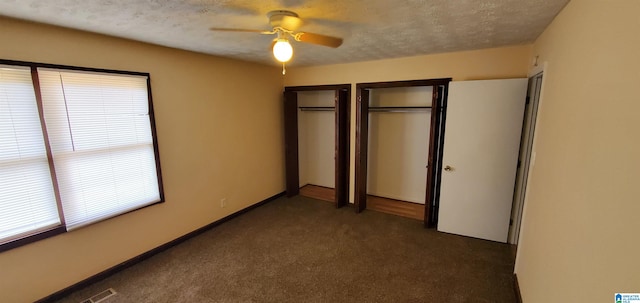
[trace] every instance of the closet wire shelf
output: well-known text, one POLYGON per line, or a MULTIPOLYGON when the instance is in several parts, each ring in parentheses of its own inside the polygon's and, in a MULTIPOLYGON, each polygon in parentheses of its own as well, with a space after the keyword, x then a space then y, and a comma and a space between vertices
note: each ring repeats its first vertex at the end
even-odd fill
MULTIPOLYGON (((368 107, 369 112, 421 112, 430 111, 432 107, 430 106, 402 106, 398 107, 368 107)), ((298 108, 302 111, 335 111, 335 107, 302 107, 302 106, 298 108)))
POLYGON ((302 107, 302 106, 298 108, 302 111, 335 111, 335 107, 302 107))
POLYGON ((432 106, 400 106, 398 107, 370 107, 368 108, 369 112, 423 112, 431 110, 432 106))

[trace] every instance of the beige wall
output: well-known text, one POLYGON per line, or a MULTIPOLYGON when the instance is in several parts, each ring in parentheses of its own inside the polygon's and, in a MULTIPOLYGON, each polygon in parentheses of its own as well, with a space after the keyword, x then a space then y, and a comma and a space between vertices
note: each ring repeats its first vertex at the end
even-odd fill
POLYGON ((499 48, 419 56, 342 64, 306 67, 289 67, 285 80, 285 86, 336 84, 352 83, 351 113, 350 182, 350 201, 353 202, 354 187, 355 149, 355 98, 356 94, 355 83, 440 78, 453 78, 453 81, 492 79, 500 79, 526 77, 531 51, 531 46, 525 45, 499 48))
MULTIPOLYGON (((573 0, 536 42, 532 53, 530 45, 325 66, 290 68, 284 80, 287 86, 387 81, 451 77, 456 80, 526 77, 532 54, 547 63, 535 145, 536 161, 532 169, 516 268, 525 302, 563 302, 569 295, 572 301, 607 302, 617 292, 640 292, 637 255, 640 245, 637 240, 640 227, 639 213, 640 145, 637 139, 640 128, 640 94, 636 88, 640 80, 640 61, 636 58, 640 47, 639 22, 640 2, 631 0, 573 0)), ((0 253, 0 293, 3 302, 20 302, 36 300, 238 210, 284 190, 282 123, 280 96, 282 81, 278 68, 219 58, 97 35, 0 18, 0 58, 91 67, 150 72, 151 76, 166 197, 167 202, 52 238, 0 253), (229 199, 227 208, 218 207, 221 197, 229 199)), ((352 142, 356 130, 352 124, 352 142)))
POLYGON ((640 17, 640 1, 632 0, 574 0, 563 10, 535 43, 533 55, 540 55, 540 62, 548 62, 544 75, 543 91, 535 142, 536 157, 526 203, 516 267, 524 302, 613 302, 614 292, 640 292, 640 185, 640 142, 638 133, 640 129, 640 61, 638 57, 640 50, 640 17))
POLYGON ((387 81, 409 80, 452 77, 454 81, 509 78, 522 77, 526 75, 531 45, 518 46, 428 55, 342 64, 305 67, 289 67, 285 79, 285 86, 305 85, 336 84, 387 81))
POLYGON ((90 276, 284 190, 283 149, 283 123, 281 101, 282 77, 278 68, 231 60, 76 31, 0 18, 0 58, 87 67, 149 72, 151 76, 166 202, 52 238, 0 253, 0 302, 28 302, 44 297, 90 276), (227 198, 228 206, 220 209, 220 198, 227 198))

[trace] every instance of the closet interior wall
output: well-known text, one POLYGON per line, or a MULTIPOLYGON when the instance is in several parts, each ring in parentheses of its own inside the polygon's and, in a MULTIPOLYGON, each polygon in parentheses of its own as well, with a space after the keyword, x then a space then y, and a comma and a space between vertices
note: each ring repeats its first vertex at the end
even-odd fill
POLYGON ((299 164, 299 183, 301 188, 307 185, 314 185, 334 189, 335 185, 335 167, 334 163, 335 147, 335 109, 331 109, 335 104, 335 91, 305 91, 298 93, 298 142, 299 164))
POLYGON ((369 93, 369 122, 367 194, 380 197, 421 204, 425 204, 431 113, 431 108, 433 87, 427 86, 420 87, 408 87, 371 89, 369 93), (385 110, 376 110, 381 107, 385 110))

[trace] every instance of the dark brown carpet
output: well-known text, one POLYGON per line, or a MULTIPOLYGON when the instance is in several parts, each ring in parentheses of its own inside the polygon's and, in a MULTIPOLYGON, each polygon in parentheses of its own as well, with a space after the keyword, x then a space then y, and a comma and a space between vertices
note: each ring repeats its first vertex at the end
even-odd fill
POLYGON ((423 228, 421 221, 371 211, 355 214, 352 208, 335 209, 331 204, 303 197, 281 198, 253 210, 183 243, 72 294, 60 301, 77 303, 107 288, 113 288, 119 294, 103 302, 449 302, 515 302, 512 277, 513 262, 508 245, 441 233, 423 228))

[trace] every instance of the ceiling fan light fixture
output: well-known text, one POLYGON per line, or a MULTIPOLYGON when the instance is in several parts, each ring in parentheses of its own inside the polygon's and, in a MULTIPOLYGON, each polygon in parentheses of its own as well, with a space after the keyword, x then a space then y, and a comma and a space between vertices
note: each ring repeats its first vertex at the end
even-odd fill
POLYGON ((276 42, 273 47, 273 54, 276 59, 280 62, 288 62, 292 57, 293 53, 293 49, 291 45, 287 39, 285 38, 278 38, 276 42))

